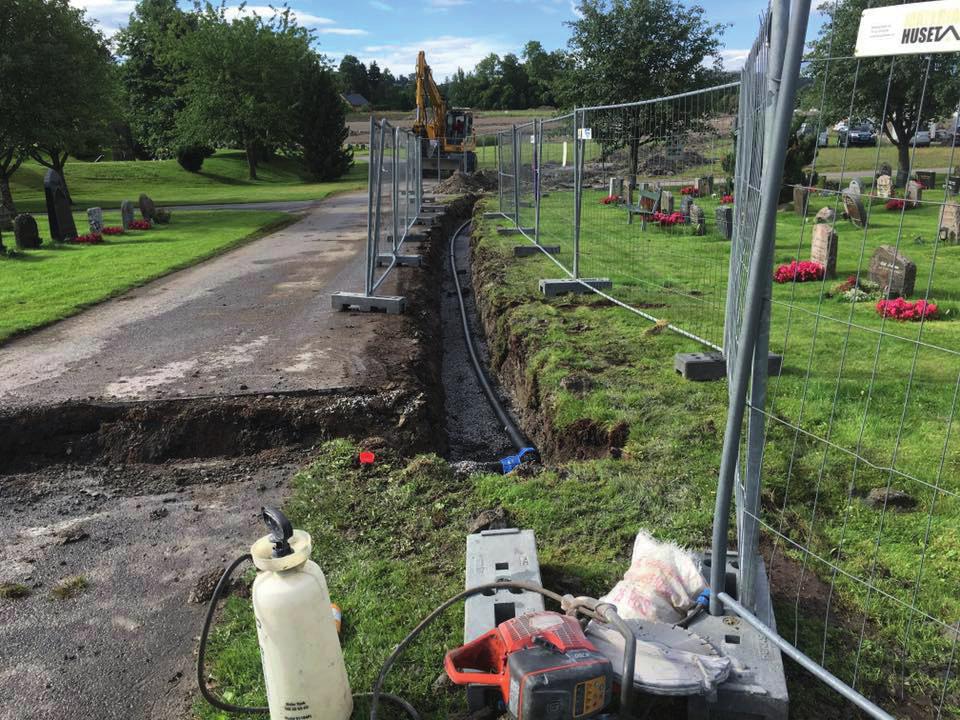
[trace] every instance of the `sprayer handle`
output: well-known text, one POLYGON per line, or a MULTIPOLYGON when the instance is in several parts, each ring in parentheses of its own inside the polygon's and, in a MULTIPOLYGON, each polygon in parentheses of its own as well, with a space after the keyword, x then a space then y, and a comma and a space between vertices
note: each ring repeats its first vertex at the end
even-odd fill
POLYGON ((292 553, 288 540, 293 536, 293 528, 288 518, 277 508, 270 506, 262 506, 261 511, 262 518, 270 533, 270 539, 274 544, 274 557, 283 557, 292 553))
POLYGON ((505 651, 497 629, 495 628, 461 647, 449 651, 446 655, 444 661, 445 670, 451 681, 458 685, 467 685, 471 684, 491 686, 498 686, 503 683, 505 668, 505 651))

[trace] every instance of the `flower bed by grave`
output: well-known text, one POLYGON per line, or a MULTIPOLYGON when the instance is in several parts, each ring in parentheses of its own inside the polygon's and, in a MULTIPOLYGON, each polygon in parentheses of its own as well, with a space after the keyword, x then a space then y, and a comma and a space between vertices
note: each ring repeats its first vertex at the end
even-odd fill
POLYGON ((150 230, 152 226, 150 222, 146 220, 133 220, 128 226, 128 230, 150 230))
POLYGON ((98 244, 103 242, 103 237, 101 233, 91 232, 91 233, 79 235, 66 241, 71 244, 98 244))
POLYGON ((824 276, 824 266, 818 263, 811 261, 798 261, 794 260, 789 263, 778 266, 774 273, 774 281, 781 284, 791 282, 806 282, 822 280, 824 276))
POLYGON ((902 298, 882 299, 876 303, 876 312, 883 317, 890 318, 901 321, 917 321, 937 318, 939 310, 937 304, 921 299, 914 301, 909 301, 902 298))

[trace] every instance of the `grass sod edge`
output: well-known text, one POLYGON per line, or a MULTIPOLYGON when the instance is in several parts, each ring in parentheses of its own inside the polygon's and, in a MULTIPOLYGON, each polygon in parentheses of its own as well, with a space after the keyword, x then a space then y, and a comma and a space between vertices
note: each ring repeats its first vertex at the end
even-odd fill
MULTIPOLYGON (((169 265, 158 271, 127 282, 122 282, 113 286, 104 294, 89 300, 74 303, 68 308, 54 316, 28 324, 9 331, 0 330, 0 345, 21 336, 48 326, 79 313, 89 308, 178 271, 194 266, 292 225, 302 218, 299 214, 284 214, 276 212, 254 213, 247 211, 238 211, 234 213, 227 211, 216 211, 218 218, 228 214, 253 219, 257 216, 272 218, 251 231, 205 251, 169 265)), ((212 210, 176 213, 170 227, 176 227, 178 217, 212 214, 212 210)), ((15 264, 24 261, 18 257, 0 259, 0 270, 7 263, 15 264)), ((49 250, 51 246, 47 240, 41 249, 49 250)), ((82 219, 77 215, 78 230, 81 226, 82 219)), ((28 257, 32 251, 18 251, 28 257)), ((78 246, 77 251, 85 249, 78 246)))

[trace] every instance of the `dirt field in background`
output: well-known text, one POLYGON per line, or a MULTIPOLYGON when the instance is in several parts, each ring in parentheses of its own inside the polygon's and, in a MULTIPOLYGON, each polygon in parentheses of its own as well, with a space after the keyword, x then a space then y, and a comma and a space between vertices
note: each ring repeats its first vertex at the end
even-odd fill
MULTIPOLYGON (((509 128, 514 124, 519 124, 530 121, 535 117, 548 117, 555 113, 550 107, 539 110, 523 111, 474 111, 474 128, 478 136, 492 134, 509 128)), ((350 132, 347 142, 355 144, 367 144, 369 140, 369 116, 361 117, 357 114, 353 113, 348 115, 348 120, 347 124, 350 132)), ((377 119, 386 118, 393 124, 402 128, 411 128, 415 119, 415 111, 405 112, 389 111, 391 112, 375 112, 371 114, 377 119)))

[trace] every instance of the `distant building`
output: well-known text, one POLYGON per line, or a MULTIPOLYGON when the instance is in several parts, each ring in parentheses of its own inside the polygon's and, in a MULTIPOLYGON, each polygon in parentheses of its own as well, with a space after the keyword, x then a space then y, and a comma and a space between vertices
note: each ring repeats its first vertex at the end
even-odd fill
POLYGON ((346 103, 348 105, 354 110, 362 110, 370 107, 370 102, 365 97, 358 93, 348 93, 341 96, 346 103))

